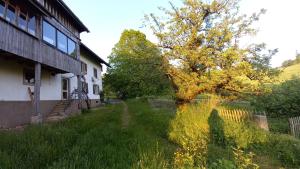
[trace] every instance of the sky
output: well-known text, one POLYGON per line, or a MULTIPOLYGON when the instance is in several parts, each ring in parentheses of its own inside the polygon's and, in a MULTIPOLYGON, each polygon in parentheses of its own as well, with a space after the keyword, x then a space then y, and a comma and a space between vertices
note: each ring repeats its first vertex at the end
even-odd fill
MULTIPOLYGON (((111 50, 118 41, 122 32, 126 29, 133 29, 143 31, 147 36, 147 38, 153 42, 157 41, 148 28, 143 27, 143 21, 144 15, 152 13, 157 14, 161 12, 157 9, 160 6, 169 8, 169 1, 173 2, 176 6, 180 7, 182 0, 83 0, 64 0, 66 3, 72 10, 89 29, 91 33, 81 33, 81 41, 85 44, 102 58, 106 61, 111 52, 111 50)), ((300 0, 242 0, 240 4, 240 9, 241 13, 250 14, 257 12, 262 8, 266 9, 267 13, 261 17, 260 21, 255 26, 259 31, 255 37, 247 38, 246 44, 266 42, 268 48, 273 49, 278 48, 279 52, 272 58, 272 66, 277 67, 281 65, 284 60, 295 59, 297 49, 300 53, 300 0)))

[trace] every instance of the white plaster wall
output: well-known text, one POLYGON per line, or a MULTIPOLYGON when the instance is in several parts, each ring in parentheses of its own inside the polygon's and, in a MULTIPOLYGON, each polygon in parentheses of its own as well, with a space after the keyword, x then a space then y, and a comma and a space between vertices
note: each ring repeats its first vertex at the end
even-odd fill
MULTIPOLYGON (((33 92, 34 90, 34 86, 26 85, 23 84, 23 69, 28 66, 18 63, 14 61, 9 61, 0 59, 0 101, 30 101, 30 97, 28 91, 29 86, 33 92)), ((41 100, 62 100, 62 93, 61 78, 70 78, 70 92, 77 88, 78 83, 77 81, 77 77, 70 73, 66 74, 58 74, 54 75, 49 71, 42 68, 41 87, 41 100)), ((98 84, 101 92, 102 88, 103 90, 102 83, 102 74, 101 70, 100 63, 95 63, 83 56, 81 56, 81 60, 87 64, 87 75, 85 75, 86 80, 88 84, 89 91, 88 95, 90 99, 100 99, 100 95, 93 95, 93 84, 98 84), (98 78, 93 83, 92 78, 94 75, 93 68, 96 68, 98 73, 98 78)))
POLYGON ((23 79, 22 75, 23 71, 21 66, 15 63, 6 61, 4 60, 0 60, 0 101, 5 101, 24 100, 30 100, 27 90, 27 86, 23 85, 23 79))
MULTIPOLYGON (((34 86, 26 85, 23 84, 23 71, 24 67, 29 67, 22 64, 18 63, 14 61, 0 60, 0 101, 30 101, 30 97, 28 91, 29 86, 33 92, 34 90, 34 86)), ((61 75, 51 75, 51 72, 44 69, 42 69, 41 84, 41 100, 61 100, 61 75)))
POLYGON ((89 92, 88 95, 90 99, 100 99, 100 96, 98 95, 94 95, 93 92, 93 84, 95 84, 99 85, 100 92, 101 91, 103 90, 102 81, 102 76, 101 67, 100 63, 96 63, 92 61, 86 57, 81 55, 81 61, 82 61, 87 64, 87 74, 85 76, 86 81, 88 84, 88 88, 89 92), (98 69, 97 70, 98 76, 97 80, 94 76, 94 68, 98 69), (95 80, 93 83, 92 78, 93 76, 95 80))
POLYGON ((41 86, 40 92, 41 96, 41 100, 61 100, 61 75, 59 74, 55 75, 51 75, 51 72, 47 71, 44 69, 42 69, 41 86))

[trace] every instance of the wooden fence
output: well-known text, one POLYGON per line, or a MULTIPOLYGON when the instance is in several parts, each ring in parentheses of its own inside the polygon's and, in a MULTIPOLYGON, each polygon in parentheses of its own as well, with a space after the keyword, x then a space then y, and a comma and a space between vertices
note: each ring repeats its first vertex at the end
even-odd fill
POLYGON ((291 130, 291 133, 294 137, 299 138, 300 138, 300 115, 299 117, 289 118, 289 122, 291 130))
POLYGON ((267 131, 269 131, 269 129, 267 119, 265 112, 254 112, 245 110, 237 109, 221 109, 218 111, 220 116, 228 120, 229 120, 240 123, 242 122, 249 121, 253 121, 258 127, 263 129, 267 131))
POLYGON ((245 110, 234 110, 226 109, 223 109, 219 110, 219 115, 224 118, 232 121, 239 122, 243 122, 249 120, 251 120, 253 117, 253 113, 245 110))

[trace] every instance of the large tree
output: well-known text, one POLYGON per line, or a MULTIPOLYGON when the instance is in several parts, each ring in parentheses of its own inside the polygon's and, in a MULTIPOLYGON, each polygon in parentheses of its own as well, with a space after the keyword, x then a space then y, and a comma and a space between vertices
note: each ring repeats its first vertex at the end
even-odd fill
POLYGON ((113 90, 122 98, 128 98, 140 96, 151 95, 162 95, 171 90, 170 83, 168 78, 163 71, 161 51, 157 47, 157 46, 150 42, 143 33, 133 30, 125 30, 122 34, 119 41, 115 46, 112 51, 111 55, 109 57, 109 62, 111 66, 108 70, 108 72, 105 76, 104 80, 106 85, 110 85, 113 90))
POLYGON ((158 17, 153 14, 145 16, 149 24, 159 41, 159 46, 162 50, 165 65, 167 73, 172 80, 173 85, 175 89, 178 103, 188 102, 193 99, 199 94, 207 92, 214 92, 219 93, 223 91, 238 92, 257 92, 262 84, 270 80, 274 72, 270 67, 270 62, 271 56, 278 51, 276 50, 265 51, 265 44, 253 45, 241 48, 240 41, 244 36, 256 34, 256 30, 252 28, 252 24, 260 18, 258 17, 266 11, 263 10, 250 16, 240 15, 238 4, 239 0, 214 0, 210 1, 192 0, 183 0, 183 7, 177 8, 170 2, 171 9, 160 8, 164 11, 166 16, 158 17))

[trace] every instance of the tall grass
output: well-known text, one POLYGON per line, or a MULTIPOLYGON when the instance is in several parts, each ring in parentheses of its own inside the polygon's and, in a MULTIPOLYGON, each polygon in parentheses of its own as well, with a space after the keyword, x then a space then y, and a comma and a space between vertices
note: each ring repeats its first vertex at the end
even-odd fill
POLYGON ((0 169, 73 169, 77 168, 84 169, 153 169, 176 168, 239 168, 243 166, 250 168, 255 168, 257 164, 264 168, 278 168, 283 166, 287 168, 296 168, 300 166, 300 141, 285 135, 271 134, 257 128, 251 123, 237 123, 221 118, 215 108, 217 101, 196 103, 183 107, 175 113, 172 108, 154 109, 149 105, 146 99, 127 100, 128 110, 131 117, 127 128, 122 127, 122 119, 123 105, 111 105, 62 122, 29 127, 23 132, 0 132, 0 169))
POLYGON ((152 110, 146 102, 135 101, 133 100, 128 102, 129 110, 132 116, 130 124, 127 129, 122 129, 121 124, 121 114, 123 110, 122 105, 116 105, 96 110, 78 117, 71 118, 63 122, 38 126, 32 126, 20 133, 8 133, 4 132, 0 133, 0 169, 40 169, 44 168, 51 169, 71 169, 76 168, 85 169, 114 168, 118 169, 135 168, 168 168, 171 163, 173 151, 176 147, 167 140, 167 130, 168 122, 173 116, 172 112, 167 110, 152 110))
POLYGON ((214 104, 203 103, 188 105, 184 108, 178 111, 176 117, 172 120, 170 130, 170 139, 179 145, 180 149, 177 150, 175 154, 175 165, 179 168, 256 168, 259 164, 263 168, 277 168, 281 167, 294 168, 300 166, 300 141, 286 135, 271 134, 258 128, 252 123, 247 121, 239 123, 222 118, 219 114, 214 104))

